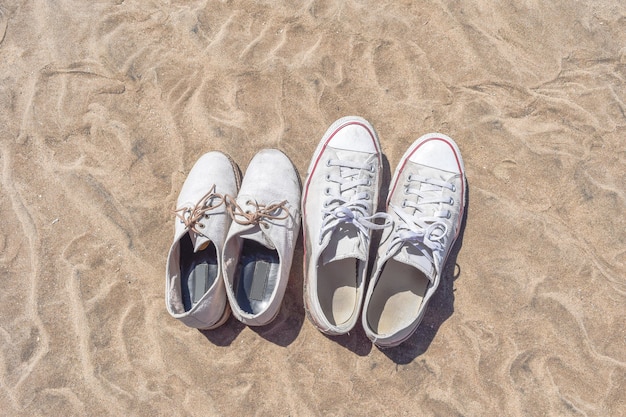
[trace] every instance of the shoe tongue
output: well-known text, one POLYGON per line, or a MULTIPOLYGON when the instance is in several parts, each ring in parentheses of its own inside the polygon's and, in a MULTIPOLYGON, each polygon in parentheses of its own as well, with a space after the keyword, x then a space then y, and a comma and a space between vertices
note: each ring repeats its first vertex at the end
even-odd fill
POLYGON ((433 263, 416 248, 410 245, 405 245, 391 258, 399 262, 413 266, 426 275, 431 282, 434 282, 436 273, 433 263))
MULTIPOLYGON (((346 161, 361 164, 365 166, 367 161, 370 159, 371 155, 367 153, 362 152, 348 151, 336 150, 336 157, 341 161, 346 161)), ((343 178, 357 179, 358 170, 351 168, 343 166, 339 166, 339 175, 343 178)), ((341 193, 342 197, 346 199, 350 199, 355 195, 357 191, 356 187, 354 187, 341 193)))
POLYGON ((269 249, 276 249, 274 244, 269 240, 267 235, 263 231, 260 225, 254 225, 249 229, 245 231, 240 232, 239 235, 242 238, 254 241, 259 243, 269 249))
POLYGON ((210 242, 211 240, 207 237, 203 235, 198 234, 190 230, 189 235, 194 249, 194 253, 195 253, 206 248, 210 242))
POLYGON ((359 231, 354 225, 348 224, 340 224, 332 231, 329 242, 321 255, 322 264, 325 265, 331 262, 344 259, 355 258, 363 261, 367 261, 367 248, 364 247, 359 236, 359 231))

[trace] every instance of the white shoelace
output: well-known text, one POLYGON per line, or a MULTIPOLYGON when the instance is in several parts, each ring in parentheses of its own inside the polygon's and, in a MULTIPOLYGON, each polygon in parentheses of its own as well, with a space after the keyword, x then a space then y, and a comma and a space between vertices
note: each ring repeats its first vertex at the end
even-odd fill
POLYGON ((388 248, 387 254, 407 243, 415 247, 432 263, 438 265, 441 260, 432 253, 444 250, 445 240, 449 227, 450 210, 445 209, 436 211, 430 216, 424 215, 425 205, 440 204, 451 205, 455 204, 453 198, 447 198, 440 196, 445 187, 454 192, 456 187, 452 184, 441 180, 423 177, 416 175, 410 175, 405 190, 405 195, 413 194, 418 196, 417 202, 404 200, 402 206, 390 205, 399 218, 395 234, 388 248), (412 182, 426 185, 425 189, 411 187, 412 182), (404 209, 408 207, 414 208, 415 212, 411 216, 404 209))
POLYGON ((371 186, 371 179, 359 178, 363 169, 373 173, 375 167, 371 164, 365 165, 347 161, 332 159, 327 161, 327 166, 338 166, 340 175, 326 175, 326 181, 339 184, 339 192, 335 194, 330 186, 325 189, 325 194, 329 197, 325 200, 322 212, 324 216, 321 228, 319 243, 321 244, 325 235, 343 223, 349 223, 353 225, 360 231, 359 237, 364 248, 369 244, 369 229, 382 229, 390 225, 392 221, 390 216, 386 213, 377 213, 369 215, 372 205, 372 196, 368 191, 357 192, 357 186, 371 186), (384 225, 374 223, 378 219, 385 219, 384 225))

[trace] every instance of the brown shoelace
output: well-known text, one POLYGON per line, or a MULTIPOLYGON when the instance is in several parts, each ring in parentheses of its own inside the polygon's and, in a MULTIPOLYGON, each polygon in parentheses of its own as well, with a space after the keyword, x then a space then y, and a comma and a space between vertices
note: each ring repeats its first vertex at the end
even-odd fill
POLYGON ((285 200, 279 203, 267 204, 259 204, 257 201, 249 200, 245 203, 248 205, 253 205, 257 211, 253 212, 249 210, 244 211, 237 203, 235 199, 227 194, 223 196, 227 209, 233 221, 241 225, 245 225, 260 224, 266 227, 268 227, 266 220, 281 220, 286 219, 289 215, 289 211, 286 206, 288 200, 285 200), (273 214, 279 210, 286 212, 282 217, 275 214, 273 214))
POLYGON ((215 192, 217 185, 213 185, 209 191, 205 194, 195 206, 191 208, 187 207, 182 207, 173 211, 179 219, 184 223, 186 227, 198 234, 202 234, 196 227, 203 229, 204 225, 198 222, 204 217, 208 217, 207 211, 208 212, 219 207, 225 203, 225 196, 215 192), (215 198, 219 199, 219 203, 215 205, 209 205, 209 202, 215 198), (190 215, 186 216, 187 212, 190 215))

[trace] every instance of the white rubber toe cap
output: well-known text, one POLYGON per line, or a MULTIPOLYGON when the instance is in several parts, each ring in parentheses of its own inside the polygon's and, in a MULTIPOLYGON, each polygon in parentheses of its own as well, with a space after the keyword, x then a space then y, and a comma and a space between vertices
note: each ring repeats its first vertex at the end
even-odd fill
POLYGON ((328 146, 336 149, 369 153, 378 153, 376 136, 372 127, 367 121, 359 117, 352 116, 340 119, 339 123, 336 128, 331 134, 332 136, 328 142, 328 146))
POLYGON ((445 171, 460 174, 462 169, 462 164, 460 158, 460 153, 454 141, 445 135, 436 133, 427 135, 419 139, 419 145, 415 148, 420 150, 413 152, 409 159, 411 162, 445 171))

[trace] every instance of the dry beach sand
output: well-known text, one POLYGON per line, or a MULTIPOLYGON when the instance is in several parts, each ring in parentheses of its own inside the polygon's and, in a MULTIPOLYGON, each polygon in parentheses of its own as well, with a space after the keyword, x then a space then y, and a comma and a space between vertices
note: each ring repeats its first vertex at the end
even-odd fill
POLYGON ((0 0, 0 415, 5 416, 271 416, 483 416, 622 416, 626 414, 626 6, 622 0, 540 2, 535 0, 322 1, 40 1, 0 0), (170 318, 164 307, 165 257, 173 236, 172 206, 193 162, 205 151, 221 150, 231 155, 243 171, 257 150, 274 146, 289 155, 303 177, 312 153, 329 124, 344 115, 362 115, 377 128, 387 161, 387 178, 411 142, 426 132, 439 131, 455 138, 463 154, 469 183, 469 207, 465 227, 441 286, 418 332, 403 345, 383 352, 370 344, 359 325, 349 336, 324 337, 305 319, 302 300, 302 245, 299 241, 282 311, 275 322, 263 328, 247 328, 232 318, 220 329, 201 333, 170 318))

